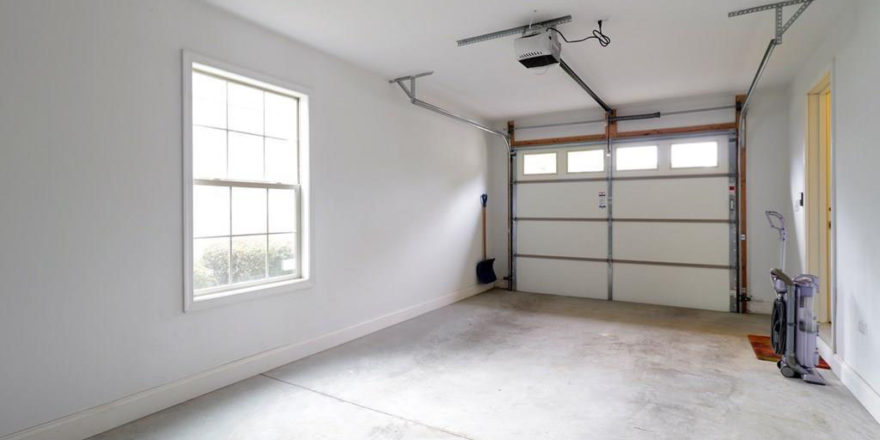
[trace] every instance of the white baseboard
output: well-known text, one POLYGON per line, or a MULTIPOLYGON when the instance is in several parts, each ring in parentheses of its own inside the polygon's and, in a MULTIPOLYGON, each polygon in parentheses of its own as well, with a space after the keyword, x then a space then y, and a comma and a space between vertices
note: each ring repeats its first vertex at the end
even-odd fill
POLYGON ((833 351, 827 343, 821 338, 817 338, 817 350, 819 354, 828 364, 831 368, 832 372, 839 377, 840 365, 839 357, 835 355, 833 351))
POLYGON ((490 285, 474 285, 442 297, 409 307, 302 342, 280 347, 222 365, 207 371, 167 384, 150 389, 101 405, 4 436, 0 440, 81 440, 161 410, 308 356, 356 339, 483 292, 494 288, 490 285))
POLYGON ((834 373, 854 396, 866 409, 874 418, 880 424, 880 394, 869 384, 843 359, 835 353, 822 339, 817 340, 817 346, 819 353, 826 361, 829 365, 834 373))

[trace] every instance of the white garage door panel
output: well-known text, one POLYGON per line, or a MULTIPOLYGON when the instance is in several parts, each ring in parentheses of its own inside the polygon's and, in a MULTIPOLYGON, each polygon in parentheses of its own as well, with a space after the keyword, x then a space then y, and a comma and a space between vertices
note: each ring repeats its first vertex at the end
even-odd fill
MULTIPOLYGON (((515 207, 515 288, 523 291, 602 299, 608 299, 610 286, 612 300, 726 311, 731 307, 731 269, 730 178, 727 174, 736 170, 729 162, 729 136, 707 134, 694 137, 652 139, 644 138, 613 145, 613 155, 622 147, 655 145, 657 149, 656 169, 614 171, 618 157, 602 173, 568 174, 565 160, 570 150, 595 147, 545 147, 541 152, 556 152, 557 174, 523 175, 522 155, 518 155, 515 207), (682 152, 674 145, 718 142, 718 166, 673 168, 682 152), (608 182, 611 178, 613 194, 599 208, 599 193, 608 193, 608 182), (613 281, 608 279, 608 244, 612 246, 613 281), (602 261, 580 261, 576 259, 535 258, 535 256, 583 258, 602 261), (608 216, 613 213, 613 237, 609 237, 608 216)), ((701 158, 701 153, 685 153, 695 155, 684 159, 701 158)))
POLYGON ((605 191, 606 186, 605 182, 564 182, 560 183, 545 183, 517 184, 517 217, 551 217, 584 218, 607 217, 607 211, 598 208, 598 192, 605 191))
POLYGON ((569 296, 603 299, 607 299, 607 263, 527 258, 517 258, 517 290, 528 292, 553 294, 569 296))
POLYGON ((580 257, 607 258, 607 222, 574 222, 552 221, 519 221, 517 227, 517 244, 518 252, 524 254, 580 257))
POLYGON ((716 178, 694 178, 663 180, 625 181, 614 182, 614 216, 620 218, 673 218, 696 219, 725 219, 729 218, 728 193, 728 177, 718 177, 716 178))
POLYGON ((723 311, 729 311, 729 274, 729 270, 628 264, 614 264, 614 300, 723 311))
POLYGON ((729 223, 641 223, 619 222, 614 224, 613 250, 615 258, 634 260, 725 265, 729 265, 729 223))

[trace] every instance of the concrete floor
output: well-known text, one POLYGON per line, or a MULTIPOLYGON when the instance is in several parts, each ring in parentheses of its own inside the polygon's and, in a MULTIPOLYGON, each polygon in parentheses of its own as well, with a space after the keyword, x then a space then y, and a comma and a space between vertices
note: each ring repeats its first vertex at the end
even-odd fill
POLYGON ((829 371, 822 371, 830 385, 823 387, 783 378, 772 362, 755 360, 745 335, 749 333, 767 334, 768 318, 674 308, 499 291, 491 291, 195 399, 95 437, 99 439, 623 439, 880 439, 880 427, 829 371))

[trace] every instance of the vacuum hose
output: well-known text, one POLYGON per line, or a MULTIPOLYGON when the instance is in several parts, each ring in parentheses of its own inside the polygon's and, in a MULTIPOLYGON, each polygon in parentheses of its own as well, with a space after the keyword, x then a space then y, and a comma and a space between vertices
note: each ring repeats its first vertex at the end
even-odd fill
POLYGON ((786 304, 784 299, 779 295, 774 302, 771 319, 771 343, 775 352, 776 353, 782 355, 785 353, 786 335, 786 304))

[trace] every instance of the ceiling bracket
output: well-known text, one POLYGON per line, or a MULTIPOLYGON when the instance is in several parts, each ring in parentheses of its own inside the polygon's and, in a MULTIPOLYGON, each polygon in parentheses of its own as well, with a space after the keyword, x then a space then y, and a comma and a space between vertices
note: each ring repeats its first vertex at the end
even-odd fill
MULTIPOLYGON (((735 17, 748 14, 770 10, 775 10, 775 33, 774 38, 770 40, 761 62, 748 90, 745 98, 739 110, 744 114, 747 112, 751 97, 761 77, 775 47, 782 44, 782 38, 784 34, 814 0, 788 0, 735 11, 728 13, 728 17, 735 17), (785 6, 801 5, 784 24, 782 11, 785 6)), ((741 121, 745 119, 744 116, 741 121)))
POLYGON ((733 17, 770 10, 775 10, 775 35, 774 39, 775 45, 781 45, 784 34, 814 0, 788 0, 739 10, 730 12, 727 17, 733 17), (786 22, 783 18, 783 8, 787 6, 792 6, 795 5, 801 5, 786 22))
POLYGON ((549 28, 557 25, 571 22, 572 15, 564 16, 544 21, 493 32, 463 39, 456 41, 459 47, 476 43, 504 37, 517 35, 521 36, 532 30, 539 30, 549 28))
POLYGON ((411 100, 416 100, 416 84, 415 80, 418 78, 428 76, 433 74, 433 71, 428 71, 423 73, 395 78, 389 81, 389 83, 396 83, 405 93, 411 100), (409 87, 406 86, 405 83, 409 83, 409 87))

